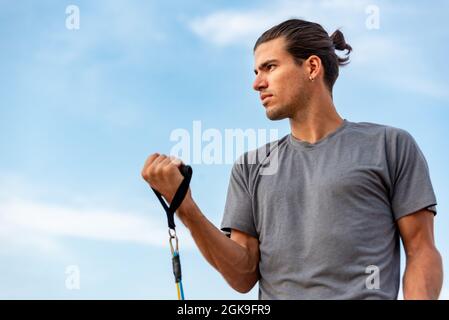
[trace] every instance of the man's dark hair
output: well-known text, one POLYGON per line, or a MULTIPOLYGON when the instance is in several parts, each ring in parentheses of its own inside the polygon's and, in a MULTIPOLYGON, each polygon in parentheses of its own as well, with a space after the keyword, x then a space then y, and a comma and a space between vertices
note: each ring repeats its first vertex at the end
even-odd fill
POLYGON ((290 19, 275 26, 264 32, 255 43, 254 52, 260 44, 280 37, 284 37, 286 41, 286 50, 293 56, 295 61, 298 65, 302 65, 302 62, 312 55, 318 56, 321 60, 324 70, 324 77, 325 83, 331 92, 339 73, 339 67, 349 63, 349 54, 352 50, 352 47, 346 43, 342 31, 336 30, 330 37, 320 24, 298 19, 290 19), (335 53, 335 50, 347 50, 346 57, 342 58, 335 53))

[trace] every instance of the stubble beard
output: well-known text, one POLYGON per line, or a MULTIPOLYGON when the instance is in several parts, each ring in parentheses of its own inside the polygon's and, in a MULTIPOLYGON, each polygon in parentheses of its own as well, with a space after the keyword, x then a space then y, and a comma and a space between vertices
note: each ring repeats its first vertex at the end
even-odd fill
POLYGON ((266 114, 267 118, 274 121, 289 118, 293 118, 296 113, 302 108, 304 108, 305 104, 305 96, 298 96, 294 99, 295 103, 292 103, 268 106, 266 108, 266 114))
POLYGON ((280 106, 271 106, 267 107, 266 111, 266 115, 268 119, 275 121, 277 120, 281 120, 289 117, 289 113, 287 112, 288 108, 288 106, 282 105, 280 106))
POLYGON ((267 118, 274 121, 289 118, 289 119, 295 117, 296 114, 302 110, 306 109, 310 101, 310 93, 307 87, 301 81, 297 81, 300 83, 296 89, 295 95, 282 104, 267 105, 266 110, 266 114, 267 118))

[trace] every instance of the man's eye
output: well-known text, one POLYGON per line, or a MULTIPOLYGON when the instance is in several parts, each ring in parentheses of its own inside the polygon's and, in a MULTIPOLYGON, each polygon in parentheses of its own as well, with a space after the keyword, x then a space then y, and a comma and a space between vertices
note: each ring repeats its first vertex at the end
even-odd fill
POLYGON ((271 71, 275 66, 274 64, 271 64, 267 66, 267 69, 271 71))

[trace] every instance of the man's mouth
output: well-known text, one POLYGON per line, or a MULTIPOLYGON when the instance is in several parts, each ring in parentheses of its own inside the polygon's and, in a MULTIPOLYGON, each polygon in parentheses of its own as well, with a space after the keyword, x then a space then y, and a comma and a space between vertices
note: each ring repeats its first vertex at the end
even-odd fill
POLYGON ((265 100, 273 96, 272 94, 264 93, 260 95, 260 98, 262 102, 267 101, 265 100))

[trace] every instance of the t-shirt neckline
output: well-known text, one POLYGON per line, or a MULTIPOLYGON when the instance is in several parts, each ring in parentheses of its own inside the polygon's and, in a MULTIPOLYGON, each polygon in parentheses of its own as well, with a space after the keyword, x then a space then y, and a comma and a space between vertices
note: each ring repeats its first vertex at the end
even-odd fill
POLYGON ((334 137, 338 134, 342 132, 348 125, 350 123, 347 119, 343 119, 343 123, 335 130, 321 139, 314 143, 311 143, 294 137, 291 133, 289 134, 288 135, 288 140, 291 145, 296 148, 298 148, 304 150, 311 150, 326 144, 327 143, 334 137))

